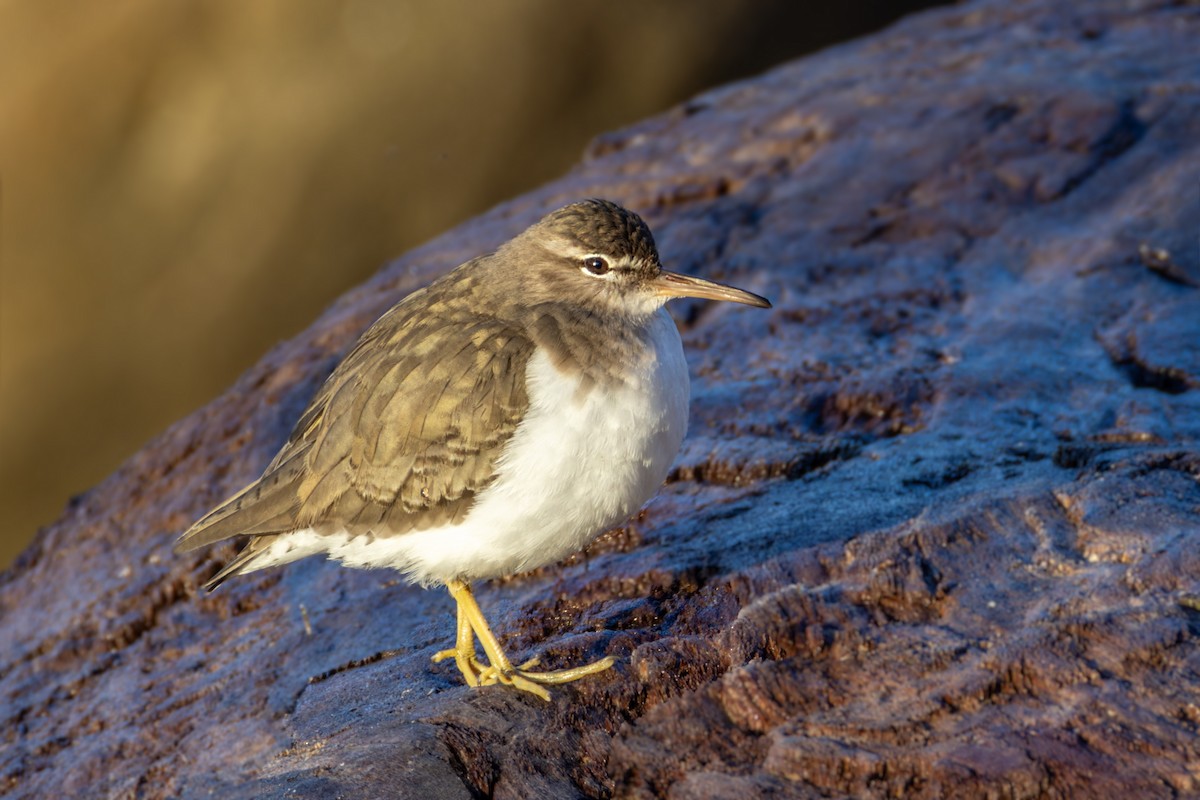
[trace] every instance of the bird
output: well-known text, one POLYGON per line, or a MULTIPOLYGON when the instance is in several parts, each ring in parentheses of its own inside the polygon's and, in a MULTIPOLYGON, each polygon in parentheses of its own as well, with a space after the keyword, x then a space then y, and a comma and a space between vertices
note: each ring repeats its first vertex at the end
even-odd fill
POLYGON ((434 662, 452 659, 468 686, 507 685, 549 701, 547 686, 569 682, 611 668, 612 656, 575 668, 539 671, 537 657, 515 666, 502 648, 474 597, 472 583, 538 568, 565 558, 636 513, 660 488, 684 439, 688 422, 689 376, 678 329, 664 306, 673 297, 707 298, 770 309, 767 299, 741 289, 664 269, 651 230, 639 215, 607 199, 588 199, 555 210, 492 252, 469 261, 400 300, 371 325, 322 385, 261 477, 202 517, 180 537, 174 549, 182 553, 240 535, 250 537, 239 553, 204 585, 210 591, 229 578, 320 553, 353 568, 394 568, 413 584, 446 586, 456 605, 456 645, 433 655, 434 662))

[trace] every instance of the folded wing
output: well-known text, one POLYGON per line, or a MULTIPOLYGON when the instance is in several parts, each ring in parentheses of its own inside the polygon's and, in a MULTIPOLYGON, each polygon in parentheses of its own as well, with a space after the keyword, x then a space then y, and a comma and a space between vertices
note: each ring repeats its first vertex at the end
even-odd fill
MULTIPOLYGON (((393 536, 464 519, 476 495, 494 479, 497 458, 529 406, 524 377, 534 344, 510 324, 474 313, 467 304, 424 304, 405 301, 394 308, 370 328, 321 389, 261 478, 202 518, 181 537, 176 549, 183 552, 240 534, 263 537, 295 530, 370 532, 377 536, 393 536)), ((247 550, 260 551, 266 543, 252 540, 247 550)))

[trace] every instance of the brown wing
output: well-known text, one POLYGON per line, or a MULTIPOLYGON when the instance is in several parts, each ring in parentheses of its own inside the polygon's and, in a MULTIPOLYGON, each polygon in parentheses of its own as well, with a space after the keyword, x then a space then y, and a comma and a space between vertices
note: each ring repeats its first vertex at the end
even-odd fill
POLYGON ((239 534, 263 535, 304 528, 323 530, 369 530, 378 535, 395 535, 464 518, 475 495, 493 480, 496 460, 526 410, 525 368, 534 346, 517 327, 474 312, 470 295, 437 297, 436 285, 403 301, 371 327, 327 381, 295 427, 288 441, 259 480, 196 523, 181 539, 176 549, 187 550, 239 534))

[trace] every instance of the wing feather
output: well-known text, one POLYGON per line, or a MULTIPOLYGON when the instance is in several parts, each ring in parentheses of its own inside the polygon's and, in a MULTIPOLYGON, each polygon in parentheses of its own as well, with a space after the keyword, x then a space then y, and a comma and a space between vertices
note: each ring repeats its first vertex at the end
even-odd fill
POLYGON ((464 519, 475 496, 494 479, 496 461, 529 406, 524 374, 535 344, 515 325, 477 313, 471 298, 424 296, 438 284, 399 303, 369 329, 318 392, 261 478, 202 518, 180 538, 177 550, 188 550, 240 534, 263 536, 308 528, 321 532, 346 530, 391 536, 464 519))

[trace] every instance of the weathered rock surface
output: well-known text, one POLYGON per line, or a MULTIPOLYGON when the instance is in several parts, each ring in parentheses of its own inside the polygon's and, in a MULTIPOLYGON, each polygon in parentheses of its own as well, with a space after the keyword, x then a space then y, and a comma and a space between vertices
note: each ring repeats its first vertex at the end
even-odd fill
POLYGON ((875 37, 788 65, 597 141, 576 171, 415 251, 339 302, 306 332, 275 349, 221 398, 176 425, 65 511, 0 581, 0 788, 7 796, 258 797, 1168 797, 1200 793, 1200 47, 1200 8, 1187 2, 984 2, 913 18, 875 37), (258 474, 324 376, 369 321, 410 289, 518 231, 548 208, 588 195, 608 196, 645 212, 672 267, 728 280, 776 300, 773 313, 698 304, 677 307, 694 374, 692 432, 667 487, 642 516, 563 564, 481 587, 480 600, 515 655, 544 652, 550 665, 615 654, 611 673, 558 690, 551 705, 500 687, 472 691, 428 656, 452 640, 452 604, 446 594, 313 560, 232 582, 210 596, 196 591, 233 548, 175 558, 170 543, 197 515, 258 474))

